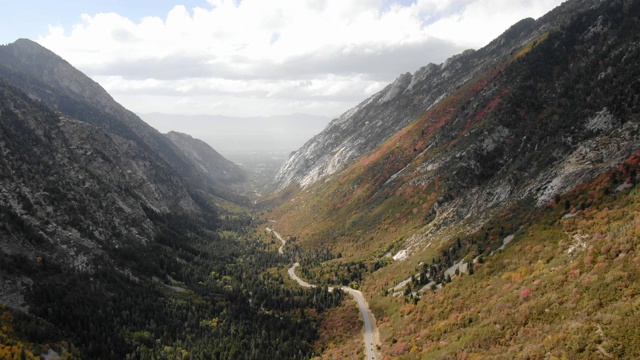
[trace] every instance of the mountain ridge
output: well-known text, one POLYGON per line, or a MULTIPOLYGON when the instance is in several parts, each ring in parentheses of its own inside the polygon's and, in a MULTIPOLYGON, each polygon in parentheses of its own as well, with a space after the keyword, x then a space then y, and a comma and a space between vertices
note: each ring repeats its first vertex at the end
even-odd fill
POLYGON ((350 165, 358 158, 374 149, 387 139, 474 76, 509 57, 512 53, 543 33, 548 29, 557 27, 567 21, 565 17, 576 9, 597 5, 601 1, 592 0, 566 2, 551 12, 537 20, 525 19, 513 25, 497 38, 479 50, 467 50, 448 59, 440 65, 429 64, 412 73, 402 74, 391 84, 334 120, 319 134, 294 153, 278 172, 274 181, 278 186, 278 190, 282 190, 291 184, 297 184, 304 188, 323 178, 336 173, 350 165))
POLYGON ((318 284, 343 284, 362 289, 375 314, 382 337, 381 353, 392 359, 428 359, 637 358, 640 350, 635 341, 638 267, 638 198, 640 134, 640 69, 640 1, 609 1, 595 2, 570 1, 542 18, 556 23, 491 67, 476 75, 375 148, 341 170, 301 188, 292 185, 272 198, 280 204, 267 214, 287 240, 291 256, 304 264, 305 280, 318 284))
MULTIPOLYGON (((382 202, 392 203, 400 191, 409 199, 422 192, 436 191, 426 199, 421 199, 415 216, 408 204, 400 206, 418 228, 431 222, 421 223, 419 213, 429 220, 439 215, 444 223, 454 223, 466 217, 468 204, 476 204, 470 210, 478 217, 489 204, 502 203, 514 196, 521 198, 534 195, 539 206, 561 191, 566 191, 615 165, 634 151, 637 131, 632 111, 615 104, 617 99, 625 98, 624 107, 637 106, 626 90, 635 86, 614 72, 632 72, 629 61, 621 62, 621 54, 609 61, 619 67, 609 70, 584 49, 585 45, 576 43, 570 31, 592 32, 588 25, 575 20, 570 27, 556 30, 532 40, 495 67, 470 80, 451 95, 432 107, 420 117, 386 140, 380 147, 356 160, 346 173, 337 173, 312 191, 320 196, 313 199, 314 206, 324 209, 322 217, 332 224, 330 212, 343 213, 340 218, 354 218, 363 221, 367 216, 349 214, 347 208, 359 214, 366 203, 369 208, 382 202), (580 96, 595 84, 608 90, 601 90, 587 102, 580 96), (566 47, 561 54, 554 54, 553 45, 566 47), (534 115, 541 117, 549 117, 549 121, 537 124, 534 115), (523 188, 521 178, 532 183, 523 188), (604 144, 615 142, 617 146, 612 149, 604 144), (571 111, 569 104, 581 110, 571 111), (568 56, 568 46, 575 52, 568 56), (579 89, 571 88, 576 84, 581 84, 579 89), (585 161, 585 157, 599 161, 585 161)), ((599 50, 597 55, 607 59, 606 49, 616 46, 617 54, 627 53, 627 59, 635 56, 634 48, 625 49, 625 43, 613 42, 599 50)), ((584 40, 599 44, 603 37, 584 40)), ((610 23, 611 31, 626 31, 610 23)), ((593 12, 587 7, 582 14, 593 12)))
POLYGON ((131 141, 105 131, 92 125, 54 113, 40 103, 35 102, 2 80, 0 84, 2 107, 2 161, 3 173, 1 206, 4 228, 1 247, 4 253, 19 254, 33 258, 38 255, 80 271, 92 271, 102 263, 105 249, 127 242, 143 244, 153 240, 157 232, 145 213, 145 208, 158 213, 180 212, 193 213, 201 210, 182 185, 182 181, 168 168, 157 162, 131 141), (25 168, 23 161, 31 165, 25 168))
POLYGON ((176 145, 157 130, 147 124, 136 115, 119 104, 98 84, 57 55, 33 41, 25 39, 21 39, 11 44, 0 46, 0 75, 33 98, 43 101, 47 105, 72 117, 103 128, 135 142, 152 156, 156 157, 164 162, 184 179, 185 185, 191 188, 190 191, 202 190, 233 201, 238 200, 224 185, 215 183, 206 173, 202 172, 178 149, 176 145))

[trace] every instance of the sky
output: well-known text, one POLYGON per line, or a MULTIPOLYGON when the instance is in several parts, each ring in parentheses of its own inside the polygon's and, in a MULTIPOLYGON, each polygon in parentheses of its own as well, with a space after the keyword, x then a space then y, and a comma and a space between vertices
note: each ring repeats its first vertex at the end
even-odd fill
POLYGON ((99 83, 121 104, 136 113, 200 114, 234 116, 272 116, 299 113, 336 117, 381 89, 403 73, 412 72, 429 63, 441 63, 449 57, 469 48, 480 48, 505 31, 509 26, 526 17, 538 18, 560 4, 561 0, 205 0, 3 0, 0 22, 0 44, 10 43, 19 38, 30 38, 56 53, 99 83))

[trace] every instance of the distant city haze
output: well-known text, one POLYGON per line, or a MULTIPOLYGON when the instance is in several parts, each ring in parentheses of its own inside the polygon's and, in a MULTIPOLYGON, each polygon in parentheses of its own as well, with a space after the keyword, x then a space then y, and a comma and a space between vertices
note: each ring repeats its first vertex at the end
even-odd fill
POLYGON ((185 133, 205 141, 224 156, 233 158, 235 154, 262 152, 288 153, 297 150, 307 141, 324 129, 331 119, 326 117, 304 114, 297 114, 268 117, 234 117, 215 115, 177 115, 157 113, 138 114, 143 120, 163 133, 174 131, 185 133))

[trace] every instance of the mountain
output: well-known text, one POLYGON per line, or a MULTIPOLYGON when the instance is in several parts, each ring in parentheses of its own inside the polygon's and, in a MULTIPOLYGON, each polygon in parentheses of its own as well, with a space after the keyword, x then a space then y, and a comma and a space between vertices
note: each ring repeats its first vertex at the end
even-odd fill
POLYGON ((306 268, 307 281, 322 284, 349 284, 362 290, 376 316, 382 339, 381 353, 391 358, 457 359, 462 358, 638 358, 640 351, 636 341, 638 322, 635 316, 640 295, 634 282, 639 276, 640 251, 635 239, 640 235, 636 213, 640 202, 637 189, 640 149, 640 100, 638 96, 640 52, 640 1, 568 1, 541 19, 521 21, 484 49, 459 55, 438 70, 439 79, 450 65, 494 48, 499 56, 478 63, 484 65, 446 88, 440 100, 422 108, 414 119, 384 140, 367 130, 366 121, 384 123, 378 112, 395 116, 378 102, 398 95, 388 103, 404 116, 411 103, 404 95, 417 99, 428 98, 432 87, 407 91, 415 76, 405 76, 333 123, 328 128, 294 155, 280 172, 281 187, 293 180, 305 188, 290 187, 279 195, 280 205, 267 214, 281 234, 290 235, 291 252, 306 268), (363 127, 362 136, 345 141, 333 128, 349 133, 355 122, 363 127), (377 144, 370 152, 356 154, 359 147, 367 148, 369 140, 377 144), (321 154, 322 141, 330 146, 321 154))
POLYGON ((76 69, 63 59, 33 41, 26 39, 20 39, 13 43, 0 47, 0 75, 13 85, 26 93, 31 97, 41 101, 51 108, 68 116, 99 127, 132 141, 147 151, 149 155, 161 160, 181 176, 191 191, 203 190, 234 201, 239 200, 223 186, 211 181, 212 177, 195 164, 169 139, 143 121, 136 115, 120 105, 98 84, 76 69))
POLYGON ((245 175, 241 169, 199 140, 178 134, 164 136, 118 104, 97 84, 62 59, 32 41, 23 39, 0 48, 0 76, 3 98, 0 120, 2 124, 1 146, 3 150, 2 205, 5 235, 2 239, 2 249, 9 254, 33 258, 39 256, 66 268, 89 273, 114 261, 108 252, 122 247, 144 245, 166 235, 168 224, 184 218, 211 227, 217 226, 217 211, 212 204, 223 202, 220 197, 243 205, 247 200, 227 189, 226 185, 244 181, 245 175))
MULTIPOLYGON (((516 32, 528 40, 534 33, 538 35, 493 66, 471 78, 369 153, 358 158, 346 169, 321 182, 312 182, 313 172, 307 175, 307 189, 286 194, 295 198, 277 211, 284 216, 297 220, 289 222, 293 233, 318 231, 324 243, 345 244, 338 239, 354 241, 355 234, 372 234, 371 249, 400 237, 404 248, 427 245, 433 235, 447 231, 453 225, 472 231, 481 226, 496 212, 528 199, 537 207, 617 166, 638 148, 638 99, 635 95, 637 50, 633 43, 634 6, 624 6, 615 1, 602 3, 593 10, 590 2, 570 1, 540 20, 561 18, 559 14, 568 14, 562 26, 555 27, 526 25, 533 33, 516 32), (539 33, 540 26, 549 30, 539 33)), ((333 121, 322 135, 311 140, 304 148, 313 150, 320 138, 343 122, 333 121)), ((300 151, 293 155, 284 169, 302 156, 300 151)), ((368 138, 363 131, 363 137, 351 144, 365 144, 368 138)), ((503 34, 495 43, 507 43, 503 34)), ((515 27, 535 22, 526 20, 515 27)), ((365 106, 347 114, 359 113, 365 106)), ((356 119, 347 115, 343 120, 356 119)))
POLYGON ((246 173, 238 166, 221 155, 204 141, 194 138, 189 135, 173 131, 165 135, 183 152, 190 161, 198 166, 201 172, 205 173, 210 179, 212 183, 232 184, 244 182, 247 177, 246 173))
POLYGON ((107 132, 100 128, 51 111, 41 103, 31 99, 1 79, 0 85, 0 138, 2 181, 0 200, 2 223, 0 246, 4 254, 32 259, 39 257, 61 266, 83 272, 92 272, 111 261, 106 253, 112 248, 147 244, 162 232, 151 221, 149 214, 183 213, 196 215, 201 210, 185 188, 182 180, 166 165, 157 161, 132 141, 107 132))
POLYGON ((599 3, 599 1, 583 1, 565 4, 552 13, 537 20, 526 19, 514 25, 503 34, 478 51, 468 50, 449 59, 441 65, 429 64, 417 70, 414 74, 406 73, 401 75, 393 82, 380 91, 332 121, 322 132, 308 141, 282 165, 275 178, 279 191, 292 184, 296 184, 304 188, 323 178, 339 172, 353 163, 356 159, 380 146, 383 142, 447 97, 471 79, 510 58, 513 53, 548 30, 559 26, 566 21, 567 16, 579 8, 583 8, 599 3))
POLYGON ((342 303, 342 291, 292 289, 270 272, 289 263, 257 235, 256 228, 263 228, 242 205, 245 200, 220 185, 242 181, 243 172, 202 142, 182 134, 161 135, 117 104, 96 85, 63 61, 26 39, 0 49, 0 359, 75 359, 246 358, 310 358, 313 354, 311 343, 317 339, 321 313, 342 303), (238 202, 221 201, 221 196, 238 202))

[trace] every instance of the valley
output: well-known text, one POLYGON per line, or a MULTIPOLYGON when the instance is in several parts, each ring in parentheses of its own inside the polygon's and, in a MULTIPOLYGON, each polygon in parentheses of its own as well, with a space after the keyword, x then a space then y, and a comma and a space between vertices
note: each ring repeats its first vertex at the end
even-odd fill
MULTIPOLYGON (((163 79, 119 78, 97 67, 100 84, 42 45, 24 38, 0 47, 0 358, 5 359, 461 359, 640 359, 640 139, 640 0, 568 0, 541 17, 519 20, 486 45, 404 73, 388 84, 348 71, 305 82, 302 69, 316 65, 321 73, 325 58, 289 63, 295 76, 279 89, 273 81, 285 71, 267 72, 286 58, 272 58, 251 71, 240 63, 231 79, 207 78, 232 69, 198 58, 187 80, 170 71, 163 79), (156 90, 166 100, 173 91, 199 109, 208 86, 229 86, 250 104, 273 100, 263 116, 136 114, 120 104, 101 84, 108 84, 121 96, 166 81, 178 81, 176 90, 156 90), (359 103, 332 121, 316 114, 268 115, 283 93, 312 110, 336 105, 349 91, 351 76, 368 87, 357 95, 359 103), (332 103, 306 99, 309 91, 320 88, 332 103)), ((269 47, 289 38, 269 33, 269 47)), ((238 99, 226 93, 225 108, 238 99)), ((239 9, 247 4, 235 3, 226 9, 239 9)), ((158 66, 167 58, 149 62, 158 66)))

